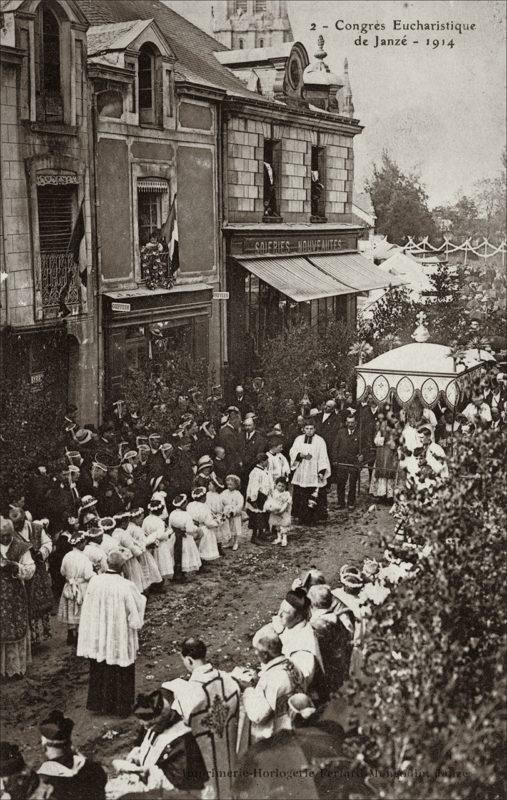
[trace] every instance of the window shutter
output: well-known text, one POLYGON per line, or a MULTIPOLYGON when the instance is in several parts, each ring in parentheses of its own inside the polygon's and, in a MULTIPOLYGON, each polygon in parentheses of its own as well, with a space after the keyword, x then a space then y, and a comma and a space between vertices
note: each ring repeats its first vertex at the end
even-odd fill
POLYGON ((73 200, 75 189, 74 185, 37 186, 40 249, 41 253, 65 253, 69 244, 72 230, 72 218, 73 200))

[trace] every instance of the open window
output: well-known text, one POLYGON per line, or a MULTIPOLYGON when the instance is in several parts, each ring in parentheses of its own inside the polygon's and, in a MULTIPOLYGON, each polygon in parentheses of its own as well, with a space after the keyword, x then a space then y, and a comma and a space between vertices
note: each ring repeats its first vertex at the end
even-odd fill
POLYGON ((60 22, 55 9, 50 2, 41 2, 38 8, 35 27, 36 46, 35 50, 36 62, 36 99, 37 119, 43 122, 54 123, 62 123, 64 119, 64 109, 61 73, 61 32, 60 22))
POLYGON ((264 191, 263 195, 264 211, 263 219, 268 220, 273 218, 279 219, 281 156, 281 144, 280 140, 264 139, 264 191))
POLYGON ((326 187, 326 178, 325 173, 326 169, 325 154, 325 148, 318 146, 312 146, 311 151, 311 215, 312 221, 325 221, 326 187))
POLYGON ((138 96, 139 124, 144 125, 158 125, 161 121, 162 102, 161 81, 161 55, 152 44, 143 44, 139 51, 138 64, 138 96))

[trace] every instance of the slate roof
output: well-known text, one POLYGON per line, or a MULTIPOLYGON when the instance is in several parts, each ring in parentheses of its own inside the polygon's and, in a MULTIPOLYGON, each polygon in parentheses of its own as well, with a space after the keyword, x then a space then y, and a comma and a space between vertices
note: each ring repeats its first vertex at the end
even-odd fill
POLYGON ((217 61, 213 52, 227 49, 217 41, 158 0, 79 0, 79 7, 92 26, 96 26, 135 20, 149 20, 154 19, 167 40, 177 59, 176 74, 190 81, 225 90, 229 93, 246 97, 260 99, 257 95, 248 91, 239 79, 217 61))
POLYGON ((135 20, 128 22, 115 23, 102 25, 92 26, 87 30, 87 48, 88 56, 92 56, 105 51, 125 49, 133 39, 134 39, 153 21, 151 20, 135 20))

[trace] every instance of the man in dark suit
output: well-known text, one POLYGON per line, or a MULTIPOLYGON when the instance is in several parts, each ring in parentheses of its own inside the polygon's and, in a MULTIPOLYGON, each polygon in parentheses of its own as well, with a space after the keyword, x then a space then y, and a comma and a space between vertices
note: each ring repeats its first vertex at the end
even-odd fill
POLYGON ((347 506, 351 510, 355 508, 357 484, 363 459, 360 448, 360 443, 355 415, 350 414, 346 419, 346 427, 339 430, 333 447, 332 462, 336 470, 338 508, 345 509, 345 491, 348 482, 347 506))
MULTIPOLYGON (((339 430, 343 425, 336 409, 336 404, 334 400, 330 399, 325 402, 323 411, 318 414, 314 417, 314 422, 317 434, 321 436, 325 441, 329 459, 332 460, 332 449, 339 430)), ((321 489, 321 498, 323 506, 323 513, 327 514, 327 496, 332 484, 336 479, 335 470, 333 464, 331 464, 331 473, 326 486, 321 489)))
POLYGON ((243 471, 241 476, 242 482, 242 486, 246 488, 248 484, 248 478, 252 469, 256 465, 258 454, 267 450, 267 443, 265 438, 256 428, 256 424, 255 417, 248 416, 243 423, 242 441, 243 453, 243 471))
POLYGON ((367 401, 360 403, 357 409, 358 432, 360 447, 360 451, 364 457, 364 461, 368 468, 370 481, 372 476, 376 454, 376 449, 374 444, 374 440, 376 432, 376 424, 378 408, 373 397, 369 397, 367 401))
POLYGON ((228 472, 240 476, 243 463, 243 443, 240 429, 241 421, 239 410, 235 406, 230 406, 226 411, 227 420, 222 426, 218 434, 216 444, 224 448, 226 456, 226 461, 228 472))

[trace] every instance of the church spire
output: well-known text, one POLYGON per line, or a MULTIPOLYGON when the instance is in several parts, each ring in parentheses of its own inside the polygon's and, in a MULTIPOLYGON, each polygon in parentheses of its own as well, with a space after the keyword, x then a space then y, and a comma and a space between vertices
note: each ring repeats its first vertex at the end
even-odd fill
POLYGON ((352 96, 352 93, 349 76, 348 59, 345 57, 344 64, 344 77, 345 79, 343 91, 343 109, 339 109, 341 114, 350 118, 353 118, 354 114, 354 108, 352 96))

